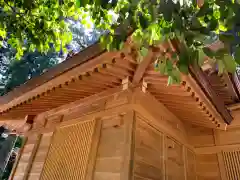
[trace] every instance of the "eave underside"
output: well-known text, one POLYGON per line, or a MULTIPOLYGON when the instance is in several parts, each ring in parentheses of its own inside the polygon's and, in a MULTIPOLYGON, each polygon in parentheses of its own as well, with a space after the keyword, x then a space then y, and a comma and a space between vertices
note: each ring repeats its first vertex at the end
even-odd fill
POLYGON ((8 119, 23 119, 27 115, 36 115, 53 109, 78 100, 84 100, 99 93, 119 87, 122 87, 127 78, 128 83, 132 83, 134 87, 141 87, 146 84, 147 85, 146 90, 152 94, 155 98, 161 102, 180 119, 194 124, 210 128, 218 128, 223 129, 226 125, 222 117, 195 81, 191 76, 182 75, 182 83, 178 85, 167 86, 167 77, 159 74, 159 72, 154 71, 153 64, 156 54, 152 53, 145 58, 141 63, 138 63, 136 59, 127 49, 120 52, 106 52, 66 72, 22 95, 5 104, 1 105, 0 109, 1 113, 0 119, 5 122, 8 119))

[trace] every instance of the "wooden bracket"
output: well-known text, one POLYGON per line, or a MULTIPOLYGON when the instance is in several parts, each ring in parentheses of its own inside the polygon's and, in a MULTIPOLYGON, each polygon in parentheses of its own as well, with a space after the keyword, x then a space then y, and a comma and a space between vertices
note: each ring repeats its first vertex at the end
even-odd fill
POLYGON ((129 77, 128 77, 122 80, 122 86, 123 90, 127 90, 129 87, 129 77))
POLYGON ((147 87, 148 84, 146 84, 148 83, 143 80, 142 85, 142 92, 146 93, 147 87))
POLYGON ((23 134, 27 132, 32 129, 34 122, 34 118, 37 116, 35 115, 27 115, 25 118, 25 124, 20 128, 18 128, 20 129, 16 131, 20 134, 24 133, 23 134))

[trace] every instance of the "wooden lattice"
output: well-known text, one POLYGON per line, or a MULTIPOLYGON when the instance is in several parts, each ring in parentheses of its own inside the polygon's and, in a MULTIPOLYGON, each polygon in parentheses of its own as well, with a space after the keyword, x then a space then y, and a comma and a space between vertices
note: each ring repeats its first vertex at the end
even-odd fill
POLYGON ((223 157, 226 170, 227 174, 226 172, 228 180, 235 180, 239 179, 240 175, 240 151, 233 151, 229 152, 223 152, 223 157))
POLYGON ((84 180, 86 172, 88 161, 91 146, 91 142, 94 130, 95 121, 89 121, 83 122, 78 124, 60 128, 56 130, 49 151, 41 176, 41 180, 84 180))

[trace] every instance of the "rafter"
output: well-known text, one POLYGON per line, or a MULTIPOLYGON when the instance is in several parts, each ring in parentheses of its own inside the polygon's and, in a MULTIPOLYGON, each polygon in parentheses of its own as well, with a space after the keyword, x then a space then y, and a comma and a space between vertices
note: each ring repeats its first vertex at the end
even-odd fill
POLYGON ((225 106, 225 105, 222 99, 218 97, 216 93, 212 88, 204 73, 200 68, 199 66, 191 66, 190 69, 191 75, 195 78, 199 85, 203 90, 205 94, 206 94, 209 99, 213 104, 217 110, 221 115, 226 123, 229 124, 230 124, 233 119, 230 113, 225 106))
POLYGON ((132 82, 134 83, 132 84, 138 84, 141 80, 142 79, 145 72, 145 71, 152 61, 153 59, 153 53, 150 49, 147 56, 140 64, 139 64, 134 74, 132 82))

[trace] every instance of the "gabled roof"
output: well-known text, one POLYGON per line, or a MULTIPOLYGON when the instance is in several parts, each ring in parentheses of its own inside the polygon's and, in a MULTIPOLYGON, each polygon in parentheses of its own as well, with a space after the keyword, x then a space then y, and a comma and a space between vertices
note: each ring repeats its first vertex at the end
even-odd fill
POLYGON ((79 65, 84 63, 105 52, 103 48, 102 49, 98 43, 92 45, 71 57, 67 59, 58 65, 51 68, 39 76, 35 77, 31 79, 25 83, 14 89, 5 95, 0 97, 0 105, 6 104, 7 103, 20 96, 25 93, 26 93, 39 86, 47 82, 64 73, 79 65))
POLYGON ((224 103, 221 99, 217 101, 213 90, 209 91, 209 89, 205 90, 206 86, 202 86, 204 79, 199 79, 192 75, 182 75, 183 80, 180 85, 167 86, 167 77, 155 72, 153 68, 153 64, 157 55, 161 54, 165 47, 160 45, 158 51, 150 51, 147 57, 139 64, 134 55, 134 49, 128 43, 123 51, 113 52, 107 52, 101 49, 99 45, 95 44, 60 64, 38 77, 33 79, 6 95, 0 98, 0 119, 4 120, 24 119, 25 115, 38 114, 63 105, 77 100, 86 98, 104 91, 121 86, 122 80, 128 77, 133 84, 138 85, 144 82, 148 84, 148 91, 153 95, 182 120, 187 121, 194 124, 213 128, 217 128, 225 126, 225 122, 230 124, 231 120, 231 116, 225 107, 224 103))

